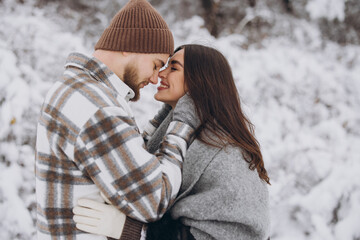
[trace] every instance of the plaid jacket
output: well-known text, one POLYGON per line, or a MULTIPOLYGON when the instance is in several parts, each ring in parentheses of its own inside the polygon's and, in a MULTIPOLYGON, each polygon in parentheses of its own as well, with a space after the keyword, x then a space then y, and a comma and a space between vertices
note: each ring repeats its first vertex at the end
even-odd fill
MULTIPOLYGON (((139 133, 130 108, 128 102, 134 95, 133 91, 127 86, 101 62, 94 58, 88 58, 83 55, 75 53, 69 56, 66 63, 62 81, 56 82, 46 95, 37 127, 36 160, 37 230, 38 239, 105 239, 104 237, 86 234, 76 229, 73 219, 72 209, 79 198, 90 198, 102 201, 98 192, 103 192, 107 198, 125 214, 140 221, 146 222, 155 220, 161 217, 172 203, 180 189, 182 161, 193 132, 192 128, 181 122, 172 122, 170 126, 158 153, 153 155, 144 150, 144 139, 139 133)), ((149 125, 146 136, 156 128, 149 125)))

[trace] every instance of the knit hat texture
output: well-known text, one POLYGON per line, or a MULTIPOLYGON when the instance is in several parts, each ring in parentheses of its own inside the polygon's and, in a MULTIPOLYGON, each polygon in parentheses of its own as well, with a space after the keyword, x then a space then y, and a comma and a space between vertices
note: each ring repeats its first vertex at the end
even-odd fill
POLYGON ((143 53, 161 53, 172 54, 174 50, 174 40, 172 34, 163 18, 161 16, 146 0, 130 0, 113 18, 109 26, 105 30, 95 46, 95 50, 100 49, 116 51, 143 53))

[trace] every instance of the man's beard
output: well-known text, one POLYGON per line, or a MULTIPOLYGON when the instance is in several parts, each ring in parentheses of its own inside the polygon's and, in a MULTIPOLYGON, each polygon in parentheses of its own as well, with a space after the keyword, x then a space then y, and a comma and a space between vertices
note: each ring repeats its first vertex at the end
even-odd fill
POLYGON ((123 80, 126 85, 127 85, 134 91, 135 95, 130 101, 137 101, 140 97, 140 85, 137 83, 138 79, 138 75, 135 67, 128 64, 125 68, 124 71, 123 80))

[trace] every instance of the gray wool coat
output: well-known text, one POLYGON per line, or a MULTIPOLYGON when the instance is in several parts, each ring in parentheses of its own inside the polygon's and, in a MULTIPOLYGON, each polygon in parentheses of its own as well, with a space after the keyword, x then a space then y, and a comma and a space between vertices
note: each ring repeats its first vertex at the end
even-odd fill
MULTIPOLYGON (((189 148, 184 161, 183 170, 183 180, 179 194, 170 210, 171 217, 174 219, 179 219, 183 225, 190 227, 190 231, 196 240, 222 239, 223 240, 258 240, 267 239, 269 235, 270 218, 269 213, 269 198, 267 184, 260 179, 256 170, 253 171, 249 169, 249 164, 245 161, 239 148, 230 145, 220 148, 212 147, 196 139, 189 148)), ((155 152, 159 147, 160 142, 166 131, 168 125, 171 121, 172 117, 171 111, 154 133, 148 142, 147 147, 150 152, 155 152)))

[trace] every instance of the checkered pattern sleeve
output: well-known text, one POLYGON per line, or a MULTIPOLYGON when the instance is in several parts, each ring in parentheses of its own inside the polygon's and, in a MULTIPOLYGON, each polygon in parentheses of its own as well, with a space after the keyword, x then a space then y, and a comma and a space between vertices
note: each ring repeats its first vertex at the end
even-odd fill
POLYGON ((192 128, 181 122, 171 122, 159 152, 155 155, 150 154, 143 148, 144 140, 137 130, 135 122, 121 107, 105 107, 97 111, 82 128, 76 140, 74 155, 76 163, 81 171, 88 175, 109 200, 125 214, 140 221, 147 222, 159 219, 173 202, 179 190, 181 182, 181 176, 182 160, 193 132, 192 128))
POLYGON ((171 110, 172 108, 171 106, 167 104, 163 104, 162 108, 160 109, 154 117, 155 118, 151 119, 145 126, 142 135, 145 142, 146 144, 156 130, 167 116, 171 110))

